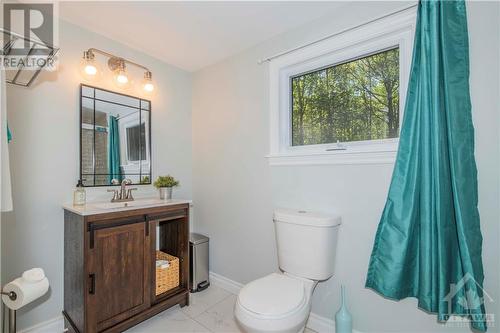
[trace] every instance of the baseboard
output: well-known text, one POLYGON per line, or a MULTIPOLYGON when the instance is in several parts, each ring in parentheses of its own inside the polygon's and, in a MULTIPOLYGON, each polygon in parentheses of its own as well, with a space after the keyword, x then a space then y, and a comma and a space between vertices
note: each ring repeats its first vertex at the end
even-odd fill
MULTIPOLYGON (((335 333, 335 324, 334 320, 311 313, 307 322, 306 327, 310 329, 319 333, 335 333)), ((210 283, 223 289, 233 294, 238 294, 239 291, 244 285, 228 278, 213 272, 209 272, 210 279, 210 283)), ((352 333, 361 333, 361 332, 354 330, 353 329, 352 333)))
POLYGON ((319 333, 327 333, 335 332, 335 323, 333 320, 323 317, 311 312, 307 321, 306 326, 308 328, 319 333))
POLYGON ((27 328, 23 330, 19 331, 19 333, 63 333, 64 331, 64 320, 62 316, 57 317, 27 328))
POLYGON ((219 287, 233 294, 238 295, 239 291, 243 286, 243 284, 237 282, 218 274, 213 272, 209 272, 210 283, 219 287))

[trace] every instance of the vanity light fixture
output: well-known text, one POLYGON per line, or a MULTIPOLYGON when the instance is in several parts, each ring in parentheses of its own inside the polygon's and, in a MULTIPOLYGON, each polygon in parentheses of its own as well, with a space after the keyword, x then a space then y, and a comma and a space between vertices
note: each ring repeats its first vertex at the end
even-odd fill
POLYGON ((151 93, 154 89, 154 84, 152 78, 152 72, 147 67, 123 58, 95 48, 91 48, 84 52, 81 67, 82 75, 88 80, 94 80, 101 72, 95 58, 96 53, 100 54, 108 58, 107 64, 109 69, 113 72, 114 83, 120 88, 124 88, 129 86, 131 82, 129 75, 126 68, 126 64, 141 68, 145 71, 141 86, 146 93, 151 93))

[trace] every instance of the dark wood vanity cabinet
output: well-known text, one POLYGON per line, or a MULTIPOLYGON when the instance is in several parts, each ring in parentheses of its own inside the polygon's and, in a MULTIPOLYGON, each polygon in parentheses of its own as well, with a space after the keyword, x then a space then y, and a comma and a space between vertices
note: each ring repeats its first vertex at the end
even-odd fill
POLYGON ((188 283, 189 273, 189 203, 141 209, 88 215, 82 215, 66 209, 64 225, 65 242, 64 251, 64 315, 67 329, 71 332, 89 333, 100 332, 121 332, 176 304, 183 306, 188 305, 189 299, 188 283), (156 258, 158 250, 178 258, 178 285, 158 295, 156 285, 156 258))

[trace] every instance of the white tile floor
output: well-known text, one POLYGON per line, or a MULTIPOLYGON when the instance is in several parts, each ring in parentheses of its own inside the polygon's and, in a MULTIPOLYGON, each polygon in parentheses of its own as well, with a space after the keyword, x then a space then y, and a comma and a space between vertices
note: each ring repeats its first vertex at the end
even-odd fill
MULTIPOLYGON (((233 315, 234 304, 236 300, 236 296, 216 286, 211 285, 207 290, 197 293, 191 294, 190 302, 190 306, 182 308, 176 306, 163 312, 152 318, 128 330, 127 333, 176 333, 193 332, 236 333, 243 332, 237 325, 233 315)), ((306 329, 305 333, 315 333, 312 330, 306 329)))

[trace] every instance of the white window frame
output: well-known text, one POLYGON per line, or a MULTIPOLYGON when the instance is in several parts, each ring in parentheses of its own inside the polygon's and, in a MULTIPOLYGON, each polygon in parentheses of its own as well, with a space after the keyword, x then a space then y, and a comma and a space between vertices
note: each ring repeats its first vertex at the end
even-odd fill
POLYGON ((270 83, 270 152, 268 158, 271 165, 343 164, 367 164, 394 163, 400 138, 351 142, 313 145, 291 146, 291 100, 290 96, 291 86, 291 78, 301 74, 387 50, 395 47, 399 47, 400 85, 399 90, 400 112, 400 129, 402 121, 412 55, 416 16, 416 9, 399 13, 332 37, 272 60, 269 65, 270 83))
MULTIPOLYGON (((140 182, 139 176, 138 174, 142 171, 139 169, 143 168, 145 170, 150 170, 150 143, 148 139, 150 137, 149 130, 149 117, 146 116, 141 118, 141 126, 143 123, 145 127, 146 145, 146 155, 145 159, 136 161, 129 160, 128 155, 128 147, 127 128, 128 128, 140 125, 136 122, 138 121, 137 117, 133 117, 123 116, 119 122, 120 144, 121 167, 123 168, 124 174, 133 174, 128 178, 130 178, 134 181, 140 182), (136 179, 132 179, 133 178, 138 178, 136 179)), ((134 113, 129 115, 136 114, 134 113)))

